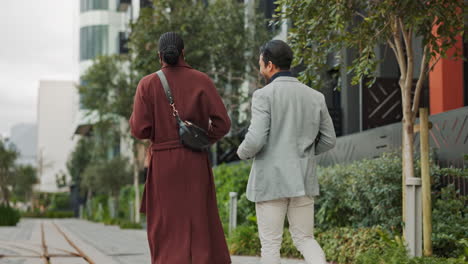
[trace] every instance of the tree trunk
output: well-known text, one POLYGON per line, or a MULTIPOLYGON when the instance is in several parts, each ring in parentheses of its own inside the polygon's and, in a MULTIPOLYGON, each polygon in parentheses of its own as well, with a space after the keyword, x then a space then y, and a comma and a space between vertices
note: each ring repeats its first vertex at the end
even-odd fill
POLYGON ((414 116, 411 107, 411 94, 412 82, 404 82, 402 89, 403 112, 402 133, 402 178, 403 198, 402 202, 403 214, 403 222, 407 221, 406 220, 406 179, 415 177, 414 176, 414 116))
POLYGON ((8 207, 10 206, 9 197, 9 191, 7 186, 3 186, 2 189, 3 196, 4 202, 4 204, 8 207))
POLYGON ((413 155, 414 143, 414 117, 415 115, 412 110, 412 97, 411 95, 413 82, 414 64, 414 56, 412 44, 413 40, 413 29, 405 27, 401 18, 393 16, 391 25, 393 32, 393 40, 388 41, 389 44, 396 56, 400 71, 400 76, 399 85, 401 89, 403 118, 402 123, 402 210, 403 208, 402 217, 404 223, 406 220, 406 179, 414 177, 414 159, 413 155))

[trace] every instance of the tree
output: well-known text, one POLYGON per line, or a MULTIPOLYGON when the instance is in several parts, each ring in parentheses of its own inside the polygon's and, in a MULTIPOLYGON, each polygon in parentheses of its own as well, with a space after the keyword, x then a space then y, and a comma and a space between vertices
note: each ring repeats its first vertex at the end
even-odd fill
POLYGON ((15 162, 19 154, 16 150, 9 147, 6 142, 0 139, 0 191, 2 195, 2 201, 5 205, 9 206, 10 200, 10 189, 14 181, 14 176, 15 162))
MULTIPOLYGON (((121 139, 129 143, 133 154, 133 169, 135 193, 135 211, 138 212, 139 198, 139 188, 138 173, 140 169, 140 165, 137 160, 139 142, 133 139, 130 135, 128 129, 122 129, 121 123, 127 123, 132 111, 133 96, 137 85, 130 57, 126 55, 114 55, 110 56, 103 56, 97 57, 92 66, 81 77, 83 85, 79 86, 79 92, 81 96, 81 102, 84 107, 91 112, 97 113, 98 117, 97 122, 93 124, 93 132, 90 140, 94 144, 93 151, 93 160, 99 160, 102 162, 109 162, 109 150, 116 146, 120 146, 121 139)), ((80 186, 85 186, 92 187, 90 176, 92 171, 96 169, 95 163, 87 172, 88 178, 85 184, 80 184, 80 186)), ((94 174, 98 181, 104 176, 101 174, 94 174)), ((136 221, 139 222, 139 213, 137 213, 136 221)))
POLYGON ((69 174, 73 182, 70 184, 80 186, 81 181, 82 179, 82 175, 87 166, 89 165, 92 160, 92 153, 93 145, 91 140, 87 137, 81 137, 77 143, 73 152, 71 153, 66 165, 69 174))
POLYGON ((246 17, 245 6, 235 0, 215 0, 206 5, 204 1, 183 0, 179 1, 157 0, 153 2, 153 8, 142 9, 138 21, 132 25, 132 30, 129 47, 134 57, 133 65, 139 76, 147 75, 154 72, 161 67, 157 54, 159 37, 165 32, 174 31, 180 34, 185 43, 185 59, 193 67, 208 74, 214 81, 230 113, 234 130, 242 125, 239 119, 240 106, 245 102, 246 98, 242 89, 243 82, 247 81, 256 86, 258 82, 253 82, 259 75, 257 70, 259 49, 260 45, 272 38, 272 33, 267 30, 265 16, 253 14, 246 17), (252 70, 248 70, 249 65, 252 70))
POLYGON ((8 206, 12 198, 16 200, 25 201, 23 202, 29 201, 32 197, 34 184, 38 183, 37 173, 35 168, 29 165, 17 165, 16 161, 19 155, 14 146, 7 141, 0 139, 0 192, 2 196, 2 202, 8 206))
POLYGON ((21 200, 25 202, 28 201, 32 198, 33 190, 33 186, 38 183, 37 173, 35 168, 29 165, 19 165, 14 169, 13 190, 14 196, 21 200))
POLYGON ((321 86, 320 74, 327 66, 327 57, 333 53, 340 62, 341 56, 340 50, 344 48, 354 49, 359 53, 348 70, 353 74, 352 84, 357 84, 366 77, 372 77, 379 62, 375 52, 375 47, 380 44, 387 44, 395 54, 400 71, 399 85, 402 97, 403 129, 402 155, 403 159, 403 183, 406 178, 414 177, 413 153, 414 149, 414 125, 419 105, 423 85, 429 73, 440 58, 450 56, 459 57, 461 53, 458 49, 454 54, 447 53, 460 38, 464 29, 463 22, 463 13, 464 3, 460 0, 442 0, 438 1, 422 0, 339 0, 335 1, 319 0, 312 1, 300 0, 279 0, 281 16, 289 19, 294 23, 294 27, 290 29, 289 39, 295 54, 295 64, 304 64, 305 68, 300 77, 303 81, 311 82, 317 87, 321 86), (423 53, 419 69, 416 69, 415 53, 413 44, 420 39, 422 44, 423 53), (412 97, 413 77, 415 72, 420 74, 412 97))
POLYGON ((95 59, 92 66, 87 69, 81 78, 83 84, 78 87, 81 103, 84 108, 98 114, 99 122, 110 121, 118 123, 120 118, 124 118, 128 120, 131 114, 132 110, 131 106, 133 102, 133 97, 136 85, 133 71, 129 70, 130 62, 130 58, 126 55, 113 55, 109 56, 100 56, 95 59))
POLYGON ((109 194, 112 198, 117 198, 120 190, 124 186, 131 183, 131 177, 132 173, 128 166, 128 160, 122 157, 115 157, 109 160, 94 162, 87 166, 83 173, 83 179, 81 183, 81 186, 99 193, 109 194))

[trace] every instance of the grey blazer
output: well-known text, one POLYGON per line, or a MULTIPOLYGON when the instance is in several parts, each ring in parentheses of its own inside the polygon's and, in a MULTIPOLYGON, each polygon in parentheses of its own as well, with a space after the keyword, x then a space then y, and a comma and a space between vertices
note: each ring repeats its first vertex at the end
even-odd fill
POLYGON ((265 87, 254 92, 252 100, 252 120, 245 138, 239 147, 237 153, 241 159, 254 159, 247 187, 247 198, 251 201, 256 202, 265 201, 288 197, 307 196, 311 197, 319 195, 319 187, 316 172, 316 156, 335 147, 336 137, 331 117, 328 112, 323 94, 303 84, 293 77, 279 77, 265 87))

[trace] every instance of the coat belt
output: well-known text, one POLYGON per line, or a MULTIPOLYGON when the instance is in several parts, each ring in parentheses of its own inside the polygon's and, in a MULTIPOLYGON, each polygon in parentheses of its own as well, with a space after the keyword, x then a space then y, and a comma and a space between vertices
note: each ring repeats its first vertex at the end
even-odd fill
POLYGON ((151 146, 151 150, 154 151, 160 151, 184 147, 180 142, 179 140, 170 140, 172 141, 168 141, 159 143, 153 143, 151 146))

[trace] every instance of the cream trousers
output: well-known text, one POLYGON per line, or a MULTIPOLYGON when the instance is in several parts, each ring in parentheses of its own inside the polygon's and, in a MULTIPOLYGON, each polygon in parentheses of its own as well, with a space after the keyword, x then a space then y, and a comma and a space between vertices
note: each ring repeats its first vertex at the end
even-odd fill
POLYGON ((283 233, 285 216, 287 215, 289 224, 289 228, 294 244, 302 254, 307 264, 326 264, 325 254, 320 246, 314 238, 314 200, 306 196, 300 197, 284 198, 276 200, 260 202, 256 202, 256 210, 259 235, 262 247, 261 250, 261 264, 281 264, 280 251, 283 233))

